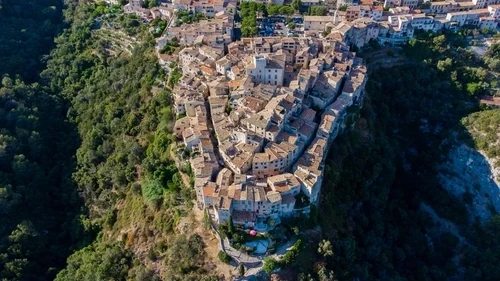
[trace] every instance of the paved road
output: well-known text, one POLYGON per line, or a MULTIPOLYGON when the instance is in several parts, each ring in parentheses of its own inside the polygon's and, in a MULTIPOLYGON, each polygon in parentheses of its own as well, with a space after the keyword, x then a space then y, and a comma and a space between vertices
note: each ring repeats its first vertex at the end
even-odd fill
MULTIPOLYGON (((263 263, 260 257, 251 256, 241 252, 231 247, 227 238, 222 240, 222 245, 221 245, 228 255, 230 255, 237 263, 241 263, 245 266, 246 270, 244 276, 236 280, 242 281, 245 280, 252 280, 248 278, 259 275, 262 270, 263 263)), ((278 247, 275 254, 268 256, 270 257, 279 260, 281 256, 285 254, 293 245, 297 241, 298 237, 294 237, 286 243, 278 247)))
POLYGON ((247 254, 237 250, 233 248, 230 244, 228 239, 224 238, 222 241, 223 246, 226 251, 227 255, 228 254, 239 263, 250 264, 256 264, 261 263, 261 259, 257 257, 248 255, 247 254))

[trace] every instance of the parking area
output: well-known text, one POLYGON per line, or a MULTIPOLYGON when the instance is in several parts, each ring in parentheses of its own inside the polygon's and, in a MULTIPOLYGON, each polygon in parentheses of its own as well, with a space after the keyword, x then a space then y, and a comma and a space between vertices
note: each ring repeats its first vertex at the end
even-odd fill
POLYGON ((286 17, 278 16, 270 16, 272 17, 262 18, 258 19, 257 23, 258 25, 258 35, 263 37, 278 36, 290 37, 294 36, 298 36, 300 33, 300 28, 302 24, 302 18, 295 18, 287 19, 286 17))

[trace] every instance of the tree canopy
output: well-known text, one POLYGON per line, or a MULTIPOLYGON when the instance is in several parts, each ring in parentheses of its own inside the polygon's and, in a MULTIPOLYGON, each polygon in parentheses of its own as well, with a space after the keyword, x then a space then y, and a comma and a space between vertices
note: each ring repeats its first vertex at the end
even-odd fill
POLYGON ((26 82, 33 82, 37 80, 39 71, 43 68, 43 56, 47 54, 54 45, 54 37, 60 32, 63 25, 62 9, 63 3, 58 0, 26 0, 24 1, 3 1, 0 5, 0 25, 3 29, 0 33, 0 61, 2 61, 2 66, 0 69, 0 77, 4 74, 8 74, 14 79, 18 74, 26 82))

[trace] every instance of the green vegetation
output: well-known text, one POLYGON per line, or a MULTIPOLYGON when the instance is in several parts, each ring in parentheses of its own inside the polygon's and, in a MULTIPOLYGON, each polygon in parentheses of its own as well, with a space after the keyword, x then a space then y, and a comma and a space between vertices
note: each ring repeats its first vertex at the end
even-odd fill
POLYGON ((488 51, 485 57, 485 61, 489 69, 496 72, 500 72, 500 43, 496 43, 491 46, 488 51))
POLYGON ((239 10, 240 8, 239 14, 241 18, 242 22, 241 27, 242 37, 252 37, 256 35, 258 31, 257 22, 256 24, 257 16, 257 11, 267 15, 267 11, 266 6, 262 3, 252 2, 248 1, 244 1, 239 4, 239 10))
MULTIPOLYGON (((74 130, 64 120, 66 112, 64 102, 58 97, 39 84, 26 85, 20 80, 14 81, 5 76, 0 87, 1 142, 2 152, 0 199, 0 240, 0 280, 53 280, 56 272, 64 263, 67 256, 79 242, 84 244, 86 239, 82 223, 87 223, 79 217, 81 204, 71 180, 71 174, 74 164, 71 158, 75 151, 76 140, 74 130)), ((84 228, 92 232, 94 226, 89 222, 84 228)))
POLYGON ((130 267, 132 266, 132 254, 130 251, 126 250, 119 244, 115 243, 115 244, 94 244, 86 247, 80 250, 69 258, 67 267, 58 274, 55 281, 84 280, 126 280, 128 276, 130 267))
POLYGON ((0 35, 0 58, 2 62, 0 69, 0 121, 1 157, 0 172, 1 176, 0 199, 0 279, 5 281, 24 280, 53 280, 57 272, 64 266, 67 256, 76 248, 88 243, 96 229, 95 225, 82 215, 85 211, 77 194, 76 188, 70 179, 75 164, 72 158, 78 145, 78 140, 73 126, 65 121, 67 110, 65 101, 55 92, 50 91, 44 84, 31 82, 38 81, 38 75, 45 63, 42 59, 54 45, 53 38, 62 29, 62 5, 60 1, 45 0, 27 1, 2 1, 0 8, 0 24, 2 28, 0 35))
MULTIPOLYGON (((60 1, 41 0, 37 1, 2 1, 0 16, 2 27, 0 53, 2 60, 0 95, 1 180, 0 197, 0 280, 53 280, 159 280, 160 275, 166 280, 193 281, 216 281, 206 261, 201 238, 197 234, 181 235, 176 230, 190 209, 194 190, 185 184, 170 155, 175 138, 170 131, 175 120, 171 106, 171 90, 183 74, 175 64, 168 78, 158 65, 153 50, 154 38, 135 16, 107 15, 107 6, 66 1, 65 20, 70 25, 55 41, 57 47, 46 57, 63 25, 60 1), (96 17, 111 22, 127 36, 111 38, 114 31, 100 32, 96 17), (110 52, 109 46, 128 36, 134 36, 128 53, 110 52), (88 211, 81 204, 79 194, 84 198, 88 211), (155 272, 148 266, 154 260, 155 272)), ((471 132, 477 147, 494 156, 498 156, 498 147, 493 145, 494 133, 498 131, 498 110, 467 115, 478 108, 473 101, 497 83, 492 71, 498 71, 499 48, 495 44, 483 62, 466 50, 462 35, 441 36, 422 34, 403 50, 415 63, 372 72, 367 88, 369 95, 355 130, 339 137, 328 158, 320 212, 312 205, 310 215, 283 221, 283 227, 292 236, 307 232, 279 262, 268 258, 264 262, 264 271, 270 272, 279 267, 291 267, 299 273, 298 280, 426 280, 445 280, 462 271, 465 280, 500 280, 498 265, 500 261, 500 218, 495 216, 485 225, 470 220, 462 200, 471 203, 471 197, 455 198, 442 189, 436 177, 436 167, 446 155, 452 142, 444 142, 464 124, 471 132), (455 222, 460 233, 429 230, 435 225, 429 215, 419 210, 422 202, 429 205, 442 217, 455 222), (314 227, 320 219, 322 233, 314 227)), ((256 12, 268 13, 265 5, 246 2, 241 4, 247 37, 256 34, 256 12)), ((222 232, 237 242, 265 237, 251 237, 230 223, 220 226, 222 232)), ((173 52, 178 47, 172 44, 165 52, 173 52)), ((298 9, 299 1, 293 1, 291 7, 298 9)), ((278 241, 280 233, 271 233, 278 241)))
POLYGON ((324 16, 326 15, 328 11, 327 11, 326 7, 322 6, 311 6, 308 11, 309 15, 314 16, 324 16))
POLYGON ((178 26, 179 26, 182 24, 188 24, 199 21, 206 18, 203 14, 199 13, 192 14, 191 12, 181 10, 177 12, 176 13, 176 21, 175 25, 178 26))
POLYGON ((54 0, 29 0, 25 1, 3 1, 0 5, 0 25, 3 29, 0 33, 0 60, 2 64, 0 75, 8 74, 13 78, 18 75, 27 82, 33 82, 38 80, 38 73, 43 67, 42 57, 47 54, 54 45, 53 38, 61 31, 63 24, 62 11, 62 1, 54 0))
POLYGON ((153 8, 157 6, 158 6, 158 0, 145 0, 144 3, 147 8, 153 8))
POLYGON ((263 265, 262 269, 268 274, 279 268, 279 262, 275 259, 271 257, 266 257, 263 261, 263 265))
POLYGON ((474 113, 466 117, 462 121, 463 124, 471 134, 473 138, 475 146, 478 150, 484 151, 489 158, 494 159, 494 166, 498 168, 500 165, 500 161, 498 157, 500 157, 500 144, 499 140, 500 124, 500 109, 496 109, 494 110, 487 110, 474 113))
MULTIPOLYGON (((437 69, 444 75, 457 90, 464 91, 472 96, 484 95, 486 89, 497 83, 496 78, 488 75, 488 65, 482 60, 474 56, 472 52, 466 49, 466 42, 463 34, 450 33, 438 35, 430 33, 418 33, 417 38, 411 40, 405 50, 407 56, 415 58, 420 61, 437 65, 437 69)), ((486 61, 491 60, 491 58, 487 57, 486 61)))
POLYGON ((280 5, 274 4, 270 4, 267 6, 267 10, 268 14, 272 16, 277 15, 285 15, 289 16, 294 14, 295 11, 293 7, 288 5, 280 5))
MULTIPOLYGON (((201 276, 207 276, 201 239, 195 235, 188 237, 175 235, 175 226, 191 206, 194 191, 184 185, 174 163, 170 157, 170 144, 176 139, 170 132, 175 119, 171 107, 171 91, 165 88, 167 78, 157 63, 153 50, 154 40, 143 25, 138 27, 136 37, 141 41, 134 47, 130 56, 109 56, 102 47, 107 45, 106 39, 93 32, 92 16, 87 8, 83 6, 75 9, 72 27, 57 40, 58 45, 52 54, 47 69, 41 74, 54 91, 61 91, 70 105, 70 119, 77 127, 82 140, 76 155, 77 169, 73 177, 82 191, 87 205, 94 206, 90 214, 92 221, 101 224, 106 235, 101 235, 91 248, 76 252, 69 258, 70 266, 57 277, 61 280, 87 280, 79 276, 94 276, 86 262, 71 262, 86 260, 94 261, 100 250, 111 242, 104 237, 121 238, 122 242, 115 245, 117 255, 128 252, 133 253, 140 241, 151 243, 158 241, 170 241, 165 246, 149 251, 149 260, 161 260, 164 276, 170 276, 168 280, 202 280, 201 276), (132 229, 123 234, 123 229, 132 229), (115 207, 120 200, 120 208, 115 207), (69 65, 66 61, 75 62, 69 65), (75 50, 70 46, 78 46, 75 50)), ((137 260, 133 257, 118 270, 109 271, 109 275, 101 275, 103 279, 125 280, 135 276, 133 280, 154 280, 158 278, 157 273, 142 271, 144 260, 137 260)))
POLYGON ((330 241, 328 240, 323 240, 319 243, 318 248, 318 254, 319 254, 326 258, 334 255, 332 245, 330 241))
POLYGON ((298 239, 294 244, 283 256, 280 260, 276 260, 275 258, 271 257, 266 257, 263 261, 263 270, 268 274, 275 270, 286 266, 290 266, 294 267, 296 266, 300 266, 300 262, 297 259, 300 251, 304 248, 302 240, 298 239))
MULTIPOLYGON (((465 94, 458 94, 448 86, 441 86, 440 74, 430 66, 411 64, 406 66, 396 67, 389 72, 373 72, 368 85, 369 99, 366 103, 355 131, 339 137, 329 156, 326 171, 327 181, 323 188, 322 206, 326 207, 320 212, 329 215, 320 217, 328 240, 332 242, 334 255, 321 255, 321 259, 327 264, 327 268, 337 273, 338 280, 349 280, 354 277, 366 280, 399 280, 403 275, 415 281, 422 273, 424 280, 439 280, 442 276, 452 276, 456 271, 452 258, 456 252, 444 254, 437 244, 435 249, 430 247, 426 237, 432 224, 430 217, 418 209, 421 202, 431 205, 439 215, 463 225, 467 224, 468 213, 460 200, 448 194, 438 183, 434 167, 447 154, 440 142, 448 136, 459 118, 468 112, 466 104, 469 100, 465 94), (449 102, 456 103, 450 109, 449 102), (338 162, 343 165, 339 171, 338 162)), ((432 236, 433 240, 440 237, 432 236)))
POLYGON ((175 37, 170 41, 172 42, 167 42, 164 47, 160 50, 160 53, 164 54, 165 53, 172 55, 179 46, 180 46, 177 38, 175 37))
POLYGON ((111 10, 107 3, 103 1, 95 3, 92 5, 93 11, 93 16, 101 16, 110 13, 110 9, 111 10))
POLYGON ((242 22, 241 29, 243 37, 252 37, 258 34, 257 19, 257 13, 261 13, 263 17, 269 16, 281 15, 289 17, 293 15, 297 11, 300 6, 300 1, 294 0, 291 5, 284 5, 270 4, 266 5, 262 3, 246 1, 240 3, 239 6, 240 11, 239 14, 241 18, 242 22))
POLYGON ((220 252, 219 250, 218 256, 219 260, 224 263, 230 263, 231 259, 231 257, 225 252, 221 250, 220 252))
POLYGON ((488 281, 499 280, 500 276, 500 271, 497 266, 500 259, 500 239, 498 238, 500 235, 500 215, 495 215, 488 222, 483 225, 477 222, 468 230, 468 238, 473 246, 465 246, 464 252, 464 257, 461 261, 461 265, 465 270, 464 278, 467 280, 483 280, 488 281))
POLYGON ((152 33, 154 37, 158 37, 162 35, 163 32, 167 26, 167 21, 156 18, 150 24, 150 25, 152 29, 152 33))
POLYGON ((285 254, 280 261, 280 264, 284 266, 289 265, 296 261, 295 260, 303 246, 303 243, 301 239, 298 239, 291 248, 285 254))
POLYGON ((172 244, 172 246, 167 250, 165 263, 169 265, 166 268, 166 276, 165 280, 209 280, 218 280, 215 276, 209 275, 203 267, 205 253, 203 249, 203 244, 200 236, 194 235, 188 237, 184 235, 180 235, 172 244))
POLYGON ((170 89, 172 89, 177 82, 179 81, 182 76, 182 72, 180 68, 176 65, 178 64, 175 64, 171 66, 172 70, 170 74, 169 79, 167 84, 170 89))
POLYGON ((73 177, 84 192, 87 203, 97 206, 96 215, 102 210, 108 210, 122 194, 126 193, 129 184, 136 178, 138 166, 142 164, 142 176, 156 180, 169 163, 166 151, 170 138, 168 134, 170 125, 175 120, 169 113, 169 92, 161 91, 155 95, 150 91, 152 86, 159 83, 162 73, 151 50, 148 45, 138 46, 131 57, 107 57, 100 47, 100 42, 91 36, 90 30, 91 21, 86 20, 80 23, 76 21, 72 27, 73 32, 64 33, 58 41, 58 47, 53 53, 47 69, 42 73, 43 77, 51 82, 51 87, 55 90, 62 89, 65 96, 71 103, 70 117, 77 124, 82 143, 77 152, 78 169, 73 177), (67 53, 67 48, 72 44, 79 44, 81 50, 67 53), (97 52, 97 56, 90 56, 90 52, 97 52), (66 64, 68 60, 75 63, 66 64), (88 106, 94 103, 99 106, 88 106))
MULTIPOLYGON (((348 5, 342 5, 337 9, 340 11, 344 11, 345 13, 346 9, 347 11, 348 5)), ((387 8, 387 12, 388 10, 390 8, 387 8)))
MULTIPOLYGON (((0 108, 2 120, 2 186, 0 190, 0 225, 0 280, 142 280, 158 280, 158 273, 147 270, 143 264, 153 260, 161 262, 162 275, 169 280, 218 280, 207 271, 201 238, 195 235, 188 237, 176 234, 176 225, 192 206, 193 190, 185 186, 170 156, 170 144, 176 139, 170 132, 175 119, 172 111, 170 90, 165 87, 167 79, 153 51, 154 39, 145 26, 132 16, 101 15, 108 12, 101 3, 80 6, 74 1, 66 1, 65 19, 71 26, 55 39, 56 47, 48 57, 46 69, 41 71, 40 57, 52 47, 53 37, 60 29, 62 21, 61 7, 50 1, 21 1, 14 6, 3 2, 0 9, 2 23, 11 14, 25 22, 6 26, 9 32, 0 34, 9 50, 2 76, 0 108), (134 38, 109 29, 100 29, 96 16, 134 38), (140 260, 133 254, 145 244, 149 259, 140 260), (128 52, 114 52, 110 46, 124 44, 128 52), (27 84, 20 79, 33 80, 41 72, 39 83, 27 84), (88 216, 79 199, 80 193, 89 209, 88 216), (58 274, 72 250, 66 268, 58 274), (24 40, 24 48, 13 44, 24 40), (6 76, 20 74, 16 80, 6 76), (151 248, 156 242, 164 246, 151 248), (31 31, 21 30, 30 25, 31 31)), ((180 70, 170 80, 171 86, 179 79, 180 70)))
POLYGON ((245 272, 245 268, 243 264, 240 264, 239 268, 238 266, 238 271, 240 276, 244 276, 245 272))

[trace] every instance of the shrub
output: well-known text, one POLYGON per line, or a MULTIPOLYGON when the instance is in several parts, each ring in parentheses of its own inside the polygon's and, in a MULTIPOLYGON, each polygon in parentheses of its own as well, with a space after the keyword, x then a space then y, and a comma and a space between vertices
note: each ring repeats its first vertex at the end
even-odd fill
POLYGON ((263 270, 268 274, 269 274, 278 268, 279 268, 279 264, 278 261, 271 257, 268 257, 264 259, 263 266, 263 270))
POLYGON ((238 267, 239 274, 240 276, 244 276, 245 272, 245 268, 243 264, 240 264, 239 269, 238 267))
POLYGON ((220 252, 219 250, 218 256, 219 260, 225 263, 229 263, 231 261, 231 257, 225 252, 221 250, 220 252))

